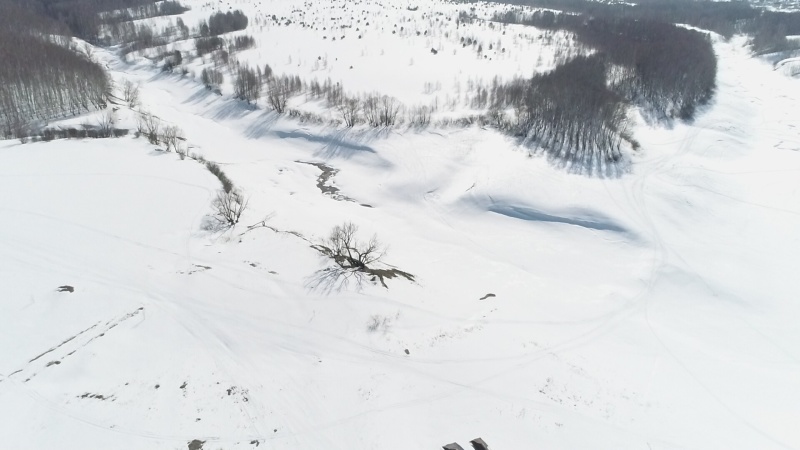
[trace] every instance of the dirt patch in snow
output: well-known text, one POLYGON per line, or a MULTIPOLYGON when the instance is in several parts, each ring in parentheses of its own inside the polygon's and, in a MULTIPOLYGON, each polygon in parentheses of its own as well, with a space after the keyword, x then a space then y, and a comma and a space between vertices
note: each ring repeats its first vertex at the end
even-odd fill
MULTIPOLYGON (((358 202, 354 199, 346 196, 340 193, 339 188, 329 184, 330 180, 339 172, 339 170, 325 164, 305 161, 296 161, 297 163, 311 165, 319 168, 322 172, 318 177, 316 186, 324 195, 328 195, 335 200, 340 201, 358 202)), ((367 204, 360 204, 360 206, 371 208, 373 206, 367 204)))

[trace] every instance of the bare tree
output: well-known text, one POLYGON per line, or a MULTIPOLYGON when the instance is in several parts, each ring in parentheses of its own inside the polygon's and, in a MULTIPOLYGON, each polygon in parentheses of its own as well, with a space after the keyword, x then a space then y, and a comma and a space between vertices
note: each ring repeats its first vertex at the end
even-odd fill
POLYGON ((342 269, 365 270, 372 264, 381 260, 385 253, 385 250, 380 243, 374 234, 368 242, 359 241, 356 235, 358 227, 351 222, 347 222, 342 225, 338 225, 333 228, 329 236, 321 247, 342 269))
POLYGON ((161 139, 165 146, 167 151, 178 150, 180 141, 183 140, 182 134, 183 134, 182 130, 178 127, 174 125, 169 126, 165 127, 161 136, 161 139))
POLYGON ((188 155, 188 149, 187 149, 179 144, 178 144, 176 148, 175 149, 176 152, 179 156, 181 160, 184 160, 188 155))
POLYGON ((234 83, 234 93, 237 97, 246 101, 249 103, 257 101, 260 96, 261 90, 261 86, 259 78, 254 70, 246 66, 239 68, 234 83))
POLYGON ((234 190, 227 192, 220 189, 212 203, 213 215, 212 217, 219 227, 224 229, 233 227, 237 224, 242 214, 247 207, 248 201, 240 191, 234 190))
POLYGON ((387 287, 386 280, 401 277, 413 282, 415 277, 409 273, 383 263, 382 259, 385 254, 385 249, 375 235, 368 241, 360 241, 357 236, 358 227, 352 223, 347 222, 332 229, 328 238, 320 244, 311 246, 321 253, 334 261, 335 265, 327 267, 318 271, 307 281, 306 286, 312 289, 320 289, 325 291, 340 290, 346 288, 352 280, 359 289, 365 280, 387 287))
POLYGON ((267 99, 270 106, 273 109, 279 114, 281 114, 285 112, 289 97, 289 93, 286 85, 279 80, 272 78, 268 84, 268 94, 267 99))
POLYGON ((113 112, 109 110, 103 113, 98 120, 98 133, 99 137, 106 138, 113 136, 114 123, 114 119, 113 112))
POLYGON ((431 120, 431 111, 429 107, 425 106, 411 108, 408 114, 410 125, 422 128, 426 127, 430 124, 431 120))
POLYGON ((401 104, 395 98, 384 95, 381 99, 380 106, 380 118, 382 126, 390 126, 395 125, 399 113, 401 108, 401 104))
POLYGON ((397 118, 401 108, 400 102, 396 99, 385 95, 381 96, 375 94, 367 96, 363 103, 363 112, 366 120, 372 127, 389 126, 394 126, 397 122, 397 118))
POLYGON ((379 111, 379 102, 380 98, 376 95, 368 95, 363 102, 363 112, 366 120, 369 125, 373 127, 377 127, 380 126, 379 111))
POLYGON ((156 146, 159 142, 161 126, 161 121, 155 116, 148 112, 142 112, 137 119, 137 129, 139 133, 145 135, 150 143, 156 146))
POLYGON ((24 144, 28 142, 28 140, 30 133, 30 124, 18 116, 12 119, 11 125, 11 129, 15 137, 20 140, 20 143, 24 144))
POLYGON ((129 80, 125 80, 123 87, 123 97, 126 103, 128 103, 131 108, 135 108, 139 103, 139 86, 135 84, 129 80))
POLYGON ((343 120, 345 124, 348 128, 352 127, 358 122, 359 114, 361 107, 360 102, 358 98, 346 98, 341 103, 338 108, 343 120))
POLYGON ((204 68, 201 73, 201 77, 202 81, 206 88, 211 89, 217 87, 222 84, 224 78, 222 72, 213 68, 204 68))

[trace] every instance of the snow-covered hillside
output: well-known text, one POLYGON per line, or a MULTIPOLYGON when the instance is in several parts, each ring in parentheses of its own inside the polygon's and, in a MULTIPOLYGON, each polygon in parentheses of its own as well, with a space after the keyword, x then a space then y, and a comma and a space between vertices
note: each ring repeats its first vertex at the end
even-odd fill
MULTIPOLYGON (((94 49, 93 56, 107 65, 119 87, 126 80, 140 83, 142 107, 184 131, 189 152, 217 162, 250 200, 240 225, 224 234, 203 229, 220 182, 202 165, 134 138, 0 144, 0 287, 0 448, 23 449, 429 449, 481 437, 494 449, 800 449, 800 354, 798 252, 800 248, 800 142, 795 114, 800 84, 748 55, 741 39, 714 44, 720 60, 716 99, 694 122, 665 129, 638 123, 634 131, 641 144, 628 172, 617 179, 570 175, 490 128, 350 129, 306 124, 212 93, 190 77, 163 74, 142 59, 124 62, 110 50, 94 49), (350 221, 365 239, 374 234, 389 247, 384 262, 414 275, 414 281, 390 279, 386 288, 367 279, 361 287, 326 284, 323 270, 332 263, 313 248, 335 226, 350 221), (323 185, 339 188, 337 197, 318 188, 321 166, 335 171, 323 185)), ((313 70, 315 53, 326 53, 333 77, 352 64, 364 73, 349 80, 361 88, 420 95, 420 79, 393 76, 395 64, 334 62, 358 57, 359 48, 329 43, 310 46, 300 57, 284 43, 274 51, 281 62, 289 51, 298 70, 313 70)), ((255 53, 271 51, 267 41, 298 42, 323 32, 266 26, 255 53)), ((425 65, 437 38, 385 35, 394 53, 418 47, 424 51, 414 65, 425 65)), ((537 67, 524 53, 486 66, 486 77, 519 65, 521 73, 537 67)), ((385 29, 397 18, 412 13, 403 6, 393 18, 374 19, 385 29)), ((460 63, 450 60, 442 79, 457 77, 460 63)), ((133 113, 120 105, 119 123, 133 125, 133 113)), ((193 11, 199 21, 211 11, 198 3, 193 11)), ((407 66, 409 53, 391 60, 407 66)), ((311 2, 306 16, 323 6, 311 2)), ((231 1, 234 8, 253 4, 231 1)))

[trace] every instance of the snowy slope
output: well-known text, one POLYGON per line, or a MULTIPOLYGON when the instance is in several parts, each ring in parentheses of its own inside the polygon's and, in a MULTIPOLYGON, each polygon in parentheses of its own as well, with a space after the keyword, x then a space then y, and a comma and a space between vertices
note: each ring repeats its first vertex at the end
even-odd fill
POLYGON ((201 229, 219 182, 198 163, 156 150, 142 139, 0 143, 0 258, 3 293, 0 315, 0 449, 181 449, 202 444, 205 449, 255 448, 306 449, 433 448, 482 436, 493 449, 564 448, 637 448, 800 448, 800 345, 797 262, 800 222, 800 145, 793 110, 800 97, 800 85, 748 56, 740 41, 715 44, 721 61, 717 99, 693 124, 664 129, 636 128, 642 147, 627 175, 608 179, 572 175, 528 153, 506 137, 487 129, 351 130, 307 126, 208 92, 192 80, 158 74, 147 64, 128 65, 109 52, 96 50, 116 79, 142 82, 142 104, 163 120, 183 128, 190 150, 218 163, 251 200, 241 226, 221 236, 201 229), (333 226, 349 220, 390 246, 385 261, 415 275, 417 281, 388 280, 388 289, 368 283, 362 289, 316 290, 317 272, 329 263, 308 245, 324 237, 333 226), (302 162, 324 163, 338 170, 332 181, 351 201, 337 201, 316 188, 320 168, 302 162), (243 226, 263 222, 282 232, 243 226), (56 292, 61 285, 74 286, 74 292, 56 292))

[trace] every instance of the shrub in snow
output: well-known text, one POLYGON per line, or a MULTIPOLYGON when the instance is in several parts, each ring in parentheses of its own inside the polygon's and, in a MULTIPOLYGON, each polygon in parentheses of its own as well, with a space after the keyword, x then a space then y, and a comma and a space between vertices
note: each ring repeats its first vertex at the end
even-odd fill
POLYGON ((237 224, 242 214, 247 207, 248 201, 240 191, 234 190, 228 192, 220 190, 212 203, 213 214, 212 217, 219 227, 224 229, 233 227, 237 224))
POLYGON ((181 130, 176 126, 172 125, 164 128, 161 140, 164 144, 166 148, 166 151, 177 150, 179 149, 179 142, 183 139, 181 135, 183 134, 181 130))
POLYGON ((384 256, 385 251, 375 235, 368 241, 359 241, 356 235, 358 227, 350 221, 342 225, 338 225, 333 228, 329 236, 324 243, 324 247, 329 256, 343 269, 349 269, 364 270, 370 265, 379 261, 384 256))
POLYGON ((205 162, 206 166, 211 173, 218 178, 218 179, 222 184, 224 192, 229 193, 233 191, 233 183, 226 175, 222 170, 219 165, 211 161, 205 162))
POLYGON ((307 285, 314 290, 320 288, 326 291, 339 290, 347 287, 351 281, 355 281, 356 285, 360 288, 365 278, 374 283, 380 282, 383 287, 387 287, 385 279, 389 278, 402 277, 414 282, 414 275, 395 268, 379 268, 386 265, 381 261, 385 254, 385 248, 379 241, 375 235, 367 241, 359 240, 357 236, 358 227, 350 221, 332 229, 327 239, 312 247, 334 261, 335 265, 316 272, 307 285))

